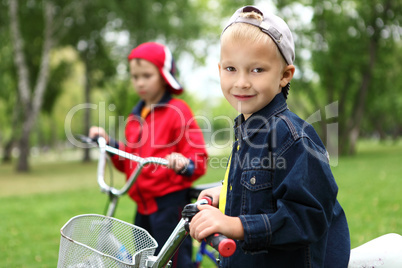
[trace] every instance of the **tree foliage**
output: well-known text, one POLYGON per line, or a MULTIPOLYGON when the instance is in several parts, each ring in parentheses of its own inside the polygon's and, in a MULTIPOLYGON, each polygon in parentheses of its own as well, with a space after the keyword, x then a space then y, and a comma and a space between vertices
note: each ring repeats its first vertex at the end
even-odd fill
MULTIPOLYGON (((4 98, 11 94, 16 97, 14 105, 8 102, 8 110, 13 107, 19 107, 15 112, 18 124, 12 123, 10 119, 5 120, 10 129, 14 129, 15 137, 19 139, 19 148, 20 154, 17 169, 21 171, 29 170, 28 160, 32 132, 44 124, 35 124, 42 113, 51 115, 58 99, 62 94, 62 84, 68 77, 72 66, 70 61, 62 61, 57 65, 51 65, 51 55, 67 46, 74 48, 84 67, 83 102, 90 103, 93 89, 104 88, 117 85, 117 89, 122 89, 121 70, 125 68, 127 54, 132 48, 142 42, 154 40, 168 44, 177 59, 184 52, 191 54, 201 62, 205 54, 207 45, 197 46, 197 40, 202 39, 209 41, 218 38, 219 26, 217 20, 220 16, 227 13, 226 7, 245 1, 225 1, 225 7, 208 0, 188 0, 170 1, 166 0, 134 1, 127 0, 113 1, 68 0, 52 1, 30 0, 1 1, 1 19, 0 35, 4 40, 1 55, 11 50, 15 62, 2 61, 1 68, 7 69, 7 75, 3 76, 1 83, 7 83, 7 90, 1 94, 4 98)), ((90 123, 89 109, 85 116, 84 133, 90 123)), ((113 93, 109 96, 113 101, 113 93)), ((3 133, 0 138, 6 137, 3 133)))
MULTIPOLYGON (((323 108, 329 104, 338 101, 340 149, 342 153, 354 154, 356 146, 356 142, 361 133, 361 127, 370 125, 371 130, 396 131, 389 128, 389 121, 395 121, 394 127, 400 129, 401 120, 393 115, 386 100, 396 97, 395 101, 400 98, 395 94, 401 90, 401 80, 395 76, 395 71, 400 70, 398 62, 401 45, 402 3, 396 0, 329 0, 325 1, 314 0, 310 1, 285 1, 286 6, 280 6, 285 9, 300 3, 314 11, 310 25, 301 29, 296 29, 298 52, 307 51, 312 55, 308 60, 310 65, 305 65, 303 57, 300 67, 304 76, 310 69, 318 76, 317 81, 312 80, 297 94, 308 94, 312 107, 319 105, 323 108), (385 120, 384 114, 390 115, 390 120, 385 120)), ((325 122, 322 122, 322 129, 325 130, 325 122)), ((295 64, 299 64, 297 59, 295 64)))
MULTIPOLYGON (((169 45, 177 61, 184 54, 192 56, 197 62, 202 64, 209 46, 218 40, 222 22, 239 7, 251 3, 243 0, 223 0, 218 2, 210 0, 121 0, 117 1, 63 0, 55 1, 33 0, 0 1, 0 72, 0 113, 1 132, 0 139, 5 156, 18 138, 22 160, 18 166, 28 168, 29 147, 33 144, 32 133, 43 127, 48 116, 52 123, 64 116, 56 115, 61 96, 74 89, 64 86, 65 80, 81 90, 79 99, 71 98, 69 105, 92 102, 94 97, 114 105, 115 109, 111 112, 117 115, 126 115, 137 100, 128 81, 127 55, 134 46, 147 41, 159 41, 169 45), (22 45, 15 45, 12 20, 18 22, 22 45), (74 51, 75 57, 55 59, 65 47, 74 51), (10 4, 19 3, 15 20, 10 17, 10 4), (16 47, 25 60, 15 61, 16 47), (77 68, 82 72, 82 76, 76 76, 77 68), (50 30, 46 38, 46 28, 50 30)), ((402 131, 402 79, 400 62, 402 53, 402 5, 399 0, 285 0, 275 2, 282 17, 287 21, 295 35, 297 72, 291 88, 289 99, 290 106, 307 118, 320 107, 322 116, 317 128, 325 141, 328 121, 324 109, 336 101, 341 153, 353 153, 358 136, 378 134, 382 138, 400 136, 402 131)), ((82 132, 97 120, 88 113, 82 116, 82 132)), ((187 94, 184 98, 198 107, 204 105, 187 94)), ((213 128, 225 127, 226 122, 216 121, 213 128)))

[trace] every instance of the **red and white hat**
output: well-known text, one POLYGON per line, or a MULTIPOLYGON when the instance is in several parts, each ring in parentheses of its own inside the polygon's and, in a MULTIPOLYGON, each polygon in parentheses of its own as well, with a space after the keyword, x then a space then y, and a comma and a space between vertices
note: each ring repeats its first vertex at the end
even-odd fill
POLYGON ((175 77, 176 68, 172 54, 170 50, 165 46, 161 44, 154 42, 148 42, 140 45, 133 49, 129 55, 127 60, 138 59, 143 59, 148 61, 154 64, 158 69, 160 73, 168 85, 168 89, 171 93, 176 94, 181 94, 183 90, 182 86, 178 82, 175 77))

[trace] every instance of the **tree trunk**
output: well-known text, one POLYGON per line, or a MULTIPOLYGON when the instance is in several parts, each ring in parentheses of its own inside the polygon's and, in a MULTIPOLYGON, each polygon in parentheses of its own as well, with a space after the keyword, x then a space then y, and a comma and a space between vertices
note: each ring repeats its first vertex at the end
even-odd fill
POLYGON ((20 27, 18 17, 18 0, 14 0, 9 2, 10 27, 11 37, 14 47, 14 62, 17 70, 18 82, 18 92, 23 110, 22 115, 22 132, 18 145, 20 153, 16 171, 25 172, 29 171, 29 167, 28 162, 30 146, 29 141, 31 132, 41 108, 43 100, 43 96, 47 86, 50 69, 50 51, 54 44, 53 34, 54 4, 50 1, 44 1, 44 19, 45 23, 44 34, 44 39, 42 51, 41 60, 37 81, 33 92, 29 82, 29 71, 25 56, 23 49, 24 41, 20 31, 20 27))
POLYGON ((5 163, 10 163, 12 159, 12 150, 14 146, 15 142, 15 138, 13 137, 11 137, 8 142, 7 141, 4 147, 3 156, 2 162, 5 163))
POLYGON ((362 83, 359 90, 354 108, 352 114, 352 118, 350 118, 347 124, 347 128, 349 141, 349 146, 347 152, 349 154, 355 154, 356 150, 356 146, 360 133, 360 127, 363 116, 364 115, 366 99, 367 97, 373 70, 376 62, 376 58, 378 46, 378 41, 376 38, 372 38, 370 42, 369 51, 369 63, 367 68, 362 78, 362 83))
MULTIPOLYGON (((87 55, 84 53, 85 74, 85 86, 84 90, 85 100, 86 103, 90 103, 90 91, 91 87, 90 82, 90 68, 87 55)), ((89 133, 90 123, 90 109, 85 109, 84 120, 84 135, 86 135, 89 133)), ((90 157, 90 152, 89 148, 84 148, 84 151, 83 162, 88 162, 91 160, 90 157)))
POLYGON ((13 108, 12 116, 11 121, 11 136, 9 140, 5 143, 3 154, 3 163, 7 163, 11 162, 12 158, 12 150, 16 144, 16 142, 20 136, 19 129, 20 131, 20 105, 19 98, 17 98, 13 108))
MULTIPOLYGON (((384 26, 379 26, 377 22, 378 18, 380 18, 384 21, 386 21, 385 16, 387 16, 388 12, 394 8, 392 1, 385 1, 383 4, 383 12, 378 12, 373 9, 373 14, 377 14, 372 18, 370 25, 374 28, 374 33, 370 40, 368 51, 369 59, 367 68, 362 76, 362 82, 359 91, 350 120, 347 123, 347 127, 349 142, 348 153, 353 155, 356 151, 356 146, 360 133, 360 128, 362 119, 364 115, 366 99, 368 94, 373 72, 377 59, 377 53, 379 48, 379 44, 381 39, 381 32, 384 26)), ((375 9, 374 5, 372 8, 375 9)))
POLYGON ((18 143, 19 152, 19 156, 17 164, 17 168, 16 168, 18 172, 28 172, 30 169, 29 164, 29 160, 28 162, 30 152, 29 139, 30 130, 26 129, 25 130, 23 129, 21 137, 18 143))

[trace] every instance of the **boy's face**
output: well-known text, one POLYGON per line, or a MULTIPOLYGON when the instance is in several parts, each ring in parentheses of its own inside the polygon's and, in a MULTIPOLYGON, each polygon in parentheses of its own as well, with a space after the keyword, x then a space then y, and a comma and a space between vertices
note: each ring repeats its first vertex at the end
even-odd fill
POLYGON ((221 42, 221 56, 219 66, 220 79, 222 92, 230 104, 247 119, 250 115, 260 110, 272 101, 272 100, 291 79, 293 75, 294 69, 293 65, 286 66, 275 46, 273 43, 268 44, 264 42, 238 41, 229 39, 221 42))
POLYGON ((131 80, 134 87, 136 91, 142 100, 144 100, 146 105, 157 104, 163 96, 165 92, 166 88, 166 84, 159 72, 158 68, 150 62, 142 59, 134 59, 129 62, 130 70, 131 80))

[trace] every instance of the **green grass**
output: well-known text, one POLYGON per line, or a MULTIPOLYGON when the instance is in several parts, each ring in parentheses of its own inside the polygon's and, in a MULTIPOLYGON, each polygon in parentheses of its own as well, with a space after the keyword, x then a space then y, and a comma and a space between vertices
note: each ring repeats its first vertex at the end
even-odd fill
MULTIPOLYGON (((16 174, 12 165, 0 165, 0 267, 55 267, 57 263, 60 234, 60 229, 72 216, 88 213, 94 213, 103 214, 106 201, 106 195, 100 193, 96 183, 96 163, 84 164, 78 162, 66 161, 49 162, 37 161, 32 166, 32 172, 28 174, 16 174)), ((341 157, 337 166, 332 169, 338 183, 339 189, 339 199, 347 215, 351 234, 352 248, 383 234, 393 232, 401 233, 402 227, 402 212, 401 207, 402 201, 400 180, 402 173, 402 143, 386 144, 380 144, 372 142, 359 143, 358 155, 354 157, 341 157)), ((134 203, 126 196, 121 198, 115 217, 131 223, 135 209, 134 203)), ((224 167, 208 169, 208 174, 197 183, 205 183, 218 181, 222 179, 224 172, 224 167)), ((116 180, 122 180, 115 171, 116 180)))
POLYGON ((351 239, 352 247, 355 247, 369 240, 386 233, 395 232, 402 234, 402 195, 401 197, 402 187, 401 183, 402 175, 402 143, 389 143, 381 144, 370 142, 364 142, 359 144, 358 155, 354 157, 346 157, 340 158, 339 165, 332 170, 338 183, 339 189, 339 200, 346 213, 351 234, 351 239))
MULTIPOLYGON (((85 164, 78 162, 60 162, 44 163, 40 162, 33 165, 31 174, 18 174, 14 172, 14 167, 10 165, 0 165, 0 267, 56 267, 60 240, 60 229, 72 216, 89 213, 104 214, 108 196, 101 194, 96 182, 96 163, 85 164)), ((115 217, 131 223, 135 212, 134 202, 127 196, 123 196, 119 201, 115 217)), ((199 180, 197 184, 219 181, 223 177, 224 169, 210 169, 208 175, 199 180)), ((124 177, 117 172, 113 172, 116 183, 121 185, 124 177)))

